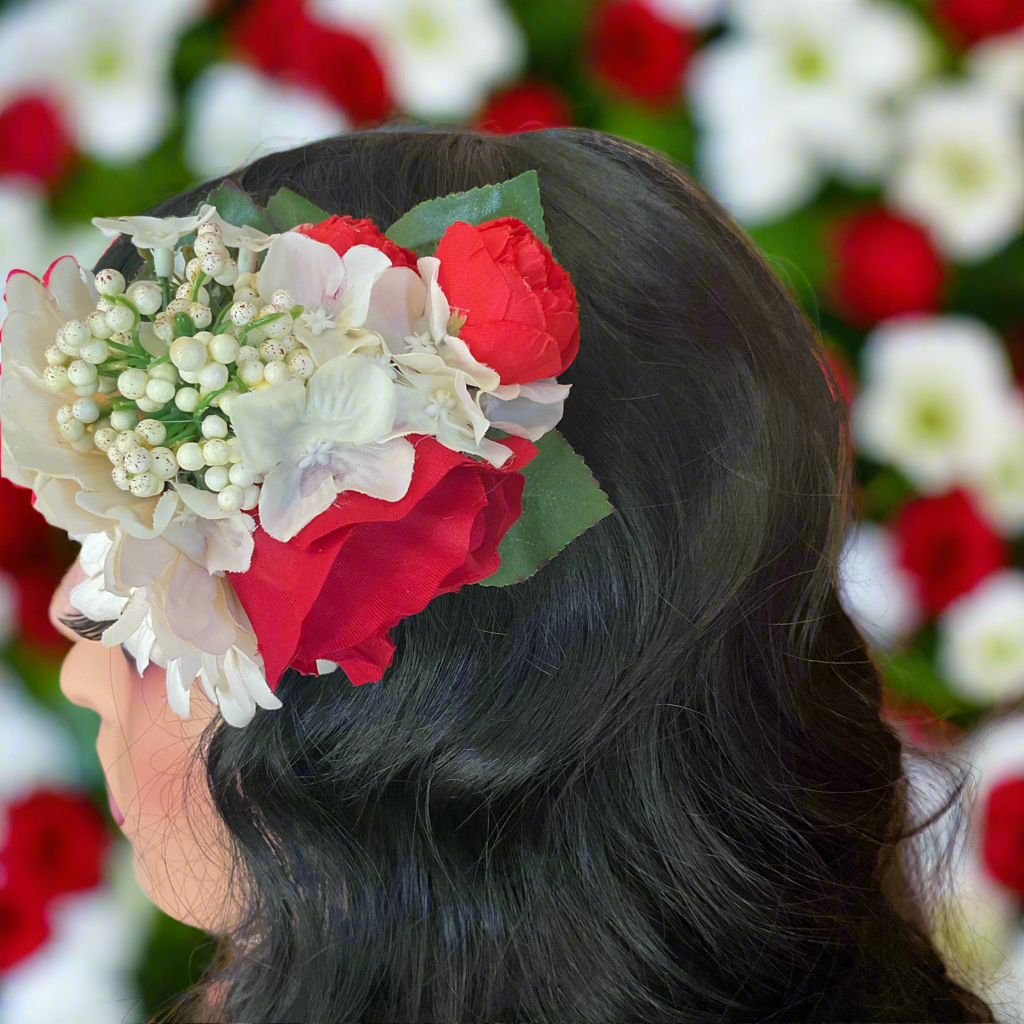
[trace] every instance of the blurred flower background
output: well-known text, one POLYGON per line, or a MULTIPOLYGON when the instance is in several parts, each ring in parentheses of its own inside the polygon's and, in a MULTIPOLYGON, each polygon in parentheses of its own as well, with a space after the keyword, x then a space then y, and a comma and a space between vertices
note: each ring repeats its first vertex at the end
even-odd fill
MULTIPOLYGON (((886 682, 888 715, 917 742, 970 756, 981 781, 939 940, 964 970, 999 968, 998 1013, 1013 1020, 1024 1004, 1024 3, 1009 0, 148 0, 10 0, 0 4, 0 269, 42 270, 61 253, 92 265, 108 244, 89 218, 141 213, 167 195, 267 152, 357 127, 401 120, 472 124, 497 133, 568 123, 589 126, 655 146, 684 163, 748 230, 818 326, 852 407, 860 517, 847 539, 842 568, 842 602, 868 639, 886 682)), ((63 701, 56 680, 65 645, 45 619, 50 592, 77 549, 33 512, 27 492, 0 482, 0 1024, 141 1021, 197 977, 212 951, 208 937, 165 918, 142 898, 109 815, 94 749, 96 717, 63 701)))

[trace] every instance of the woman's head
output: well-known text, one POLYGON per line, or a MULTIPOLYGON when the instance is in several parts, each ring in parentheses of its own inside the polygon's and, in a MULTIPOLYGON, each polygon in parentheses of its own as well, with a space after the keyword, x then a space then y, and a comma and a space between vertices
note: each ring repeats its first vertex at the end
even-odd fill
MULTIPOLYGON (((233 177, 259 203, 286 186, 326 210, 389 224, 421 201, 537 170, 551 248, 577 289, 581 333, 579 354, 560 381, 573 386, 558 428, 591 470, 616 509, 525 582, 505 588, 473 586, 440 597, 393 629, 396 657, 381 683, 353 688, 341 672, 318 678, 287 671, 276 689, 285 705, 236 730, 213 717, 147 748, 138 735, 166 736, 158 710, 126 718, 122 708, 163 681, 133 678, 116 653, 64 676, 71 697, 100 709, 110 741, 105 764, 117 804, 147 813, 146 775, 114 765, 174 749, 192 772, 193 813, 200 884, 168 870, 148 890, 172 913, 212 892, 204 924, 230 933, 234 955, 223 974, 226 1020, 981 1020, 942 975, 942 963, 882 893, 888 853, 904 822, 900 742, 880 720, 880 681, 862 639, 838 601, 838 556, 854 510, 844 405, 812 327, 748 240, 690 178, 646 149, 586 130, 552 130, 502 138, 434 131, 356 133, 259 160, 233 177)), ((152 879, 159 835, 126 829, 152 879)), ((136 252, 121 240, 100 265, 134 273, 136 252)), ((209 186, 163 203, 157 216, 189 214, 209 186)))

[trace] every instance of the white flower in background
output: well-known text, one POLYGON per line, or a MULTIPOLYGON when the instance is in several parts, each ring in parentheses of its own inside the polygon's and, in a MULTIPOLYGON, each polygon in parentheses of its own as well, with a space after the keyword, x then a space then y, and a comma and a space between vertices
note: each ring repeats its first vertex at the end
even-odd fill
POLYGON ((175 106, 171 85, 171 64, 181 32, 207 10, 205 0, 148 0, 143 10, 135 0, 34 0, 13 7, 0 22, 0 91, 38 90, 53 98, 64 111, 66 121, 80 149, 104 161, 130 161, 144 156, 161 141, 173 121, 175 106))
POLYGON ((729 0, 646 0, 646 4, 653 12, 666 21, 684 27, 703 27, 719 20, 726 14, 729 0))
POLYGON ((186 165, 198 176, 208 177, 229 172, 261 156, 347 131, 351 125, 337 107, 306 90, 271 79, 243 64, 226 62, 211 65, 194 83, 187 99, 185 154, 186 165))
MULTIPOLYGON (((31 268, 41 273, 49 261, 50 246, 48 218, 42 194, 35 188, 19 182, 0 182, 0 285, 7 280, 8 274, 16 267, 31 268)), ((0 290, 0 324, 7 313, 7 306, 0 290)))
POLYGON ((54 717, 27 695, 20 681, 4 669, 0 669, 0 806, 13 803, 42 787, 76 785, 81 781, 75 745, 70 735, 62 730, 54 717))
POLYGON ((935 85, 911 100, 901 131, 902 151, 886 192, 889 204, 928 227, 940 248, 955 260, 976 261, 992 254, 1020 234, 1024 220, 1024 125, 1016 105, 995 91, 973 82, 935 85))
POLYGON ((862 352, 862 389, 851 406, 851 427, 855 444, 864 455, 877 461, 893 463, 924 494, 938 494, 966 479, 974 479, 991 471, 1000 455, 1000 448, 1013 415, 1012 371, 1004 344, 989 326, 968 317, 952 315, 941 317, 908 316, 886 321, 870 334, 862 352))
POLYGON ((896 548, 891 535, 883 526, 863 520, 851 527, 847 534, 840 560, 840 600, 843 607, 871 645, 881 649, 889 648, 918 629, 924 617, 915 593, 914 582, 899 565, 896 548))
POLYGON ((111 241, 85 222, 69 228, 60 228, 52 235, 52 244, 53 259, 60 255, 71 255, 83 267, 91 267, 95 265, 110 246, 111 241))
POLYGON ((966 65, 971 75, 986 86, 1020 103, 1024 103, 1024 26, 1015 32, 1001 35, 981 41, 966 54, 966 65))
POLYGON ((367 357, 358 354, 337 357, 319 368, 306 385, 296 380, 239 396, 232 405, 232 421, 246 467, 264 475, 259 502, 260 525, 275 539, 286 542, 331 505, 338 494, 350 490, 395 503, 405 496, 412 478, 415 450, 394 428, 397 409, 397 385, 367 357))
POLYGON ((500 0, 346 0, 311 0, 307 8, 311 17, 366 38, 381 59, 388 82, 398 106, 415 117, 461 120, 469 117, 480 108, 493 88, 515 77, 523 67, 527 56, 526 42, 520 26, 500 0))
POLYGON ((937 663, 950 689, 966 700, 981 704, 994 704, 1013 701, 1024 695, 1024 572, 1015 569, 1005 569, 989 575, 970 591, 949 605, 938 618, 939 640, 937 663))
POLYGON ((740 219, 753 223, 783 216, 809 201, 830 172, 856 184, 877 182, 891 160, 897 128, 889 103, 929 74, 935 57, 933 44, 910 12, 883 0, 735 0, 728 10, 735 30, 697 52, 690 66, 686 84, 696 117, 705 130, 697 139, 700 173, 716 196, 740 219))
POLYGON ((979 508, 995 530, 1005 537, 1012 538, 1024 533, 1024 394, 1017 390, 1011 398, 1003 433, 995 442, 991 464, 981 467, 981 472, 972 476, 969 472, 965 473, 965 482, 970 488, 979 508))

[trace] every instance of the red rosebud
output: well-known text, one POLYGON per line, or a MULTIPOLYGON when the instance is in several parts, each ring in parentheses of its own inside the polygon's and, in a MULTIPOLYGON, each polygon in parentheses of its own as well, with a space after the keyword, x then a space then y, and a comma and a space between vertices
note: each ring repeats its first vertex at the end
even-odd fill
POLYGON ((228 36, 234 46, 265 72, 324 95, 339 105, 357 125, 378 122, 389 114, 393 106, 381 64, 368 42, 359 36, 324 25, 310 18, 305 11, 304 0, 257 0, 242 6, 229 27, 228 36))
POLYGON ((48 897, 92 889, 102 880, 102 862, 110 841, 102 817, 89 800, 83 796, 47 791, 40 791, 8 808, 8 826, 5 846, 0 854, 0 863, 12 886, 31 885, 48 897))
POLYGON ((553 86, 545 83, 533 81, 522 83, 496 93, 491 97, 478 119, 478 127, 482 130, 502 134, 553 127, 567 126, 572 123, 571 105, 568 96, 553 86))
POLYGON ((640 0, 615 0, 600 7, 592 30, 591 61, 598 76, 614 90, 652 105, 668 104, 677 98, 687 65, 696 47, 696 37, 689 31, 661 19, 640 0))
POLYGON ((1009 556, 1007 545, 977 510, 967 491, 958 488, 941 497, 923 497, 907 502, 894 518, 892 531, 900 552, 900 564, 916 579, 918 599, 932 615, 939 613, 952 602, 972 589, 987 576, 1005 566, 1009 556))
POLYGON ((331 246, 341 257, 354 245, 368 245, 383 251, 391 260, 393 265, 417 270, 417 259, 416 254, 394 243, 385 236, 370 219, 356 219, 352 217, 335 215, 325 221, 315 224, 302 224, 295 229, 310 238, 331 246))
POLYGON ((826 287, 831 302, 844 317, 858 327, 869 328, 881 321, 901 314, 936 311, 941 307, 945 282, 945 267, 928 233, 916 223, 882 209, 874 209, 847 217, 833 227, 831 242, 833 268, 831 278, 826 287))
POLYGON ((32 506, 32 491, 15 485, 5 478, 0 478, 0 568, 9 569, 24 559, 26 553, 33 555, 46 542, 50 528, 41 515, 32 506))
POLYGON ((1024 900, 1024 778, 1009 778, 998 783, 991 790, 985 803, 982 816, 982 861, 988 873, 1001 884, 1014 891, 1024 900))
POLYGON ((940 21, 944 23, 951 38, 960 46, 967 47, 985 38, 1010 32, 1024 25, 1024 0, 936 0, 935 10, 940 21))
POLYGON ((451 450, 429 436, 408 435, 417 450, 412 479, 406 497, 394 503, 347 491, 290 542, 279 543, 258 527, 254 535, 255 546, 250 570, 230 578, 255 631, 271 689, 289 665, 305 673, 315 673, 317 658, 337 662, 354 685, 380 680, 396 650, 387 632, 401 620, 422 610, 433 598, 487 578, 500 567, 497 549, 507 530, 519 519, 525 477, 519 472, 538 452, 528 440, 512 436, 502 440, 514 453, 501 469, 451 450), (278 580, 302 579, 303 587, 281 601, 278 580))
POLYGON ((47 896, 29 882, 22 882, 16 885, 9 882, 0 890, 0 972, 5 971, 29 956, 45 943, 49 937, 50 932, 47 914, 47 896))
POLYGON ((29 95, 18 98, 0 110, 0 176, 18 175, 27 177, 48 186, 54 185, 68 169, 74 156, 74 148, 58 110, 44 97, 29 95))
POLYGON ((58 657, 69 649, 70 641, 55 629, 49 617, 49 606, 67 566, 60 566, 48 552, 42 556, 43 561, 31 562, 22 561, 11 572, 17 586, 18 598, 18 619, 22 638, 32 647, 58 657))
POLYGON ((440 260, 439 282, 452 308, 467 317, 459 335, 477 360, 497 371, 502 384, 527 383, 560 375, 574 360, 579 346, 579 319, 575 291, 567 273, 554 260, 549 249, 521 221, 506 217, 473 226, 459 221, 449 227, 441 239, 435 256, 440 260))

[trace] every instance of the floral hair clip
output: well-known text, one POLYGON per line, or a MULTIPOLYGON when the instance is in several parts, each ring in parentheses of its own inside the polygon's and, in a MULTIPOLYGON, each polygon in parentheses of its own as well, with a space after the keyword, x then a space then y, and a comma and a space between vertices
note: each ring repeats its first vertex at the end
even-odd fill
POLYGON ((127 646, 143 672, 151 661, 166 668, 168 700, 178 716, 188 717, 190 687, 197 677, 230 725, 245 726, 259 707, 280 708, 274 689, 286 668, 313 675, 341 668, 354 685, 381 679, 395 652, 388 630, 438 596, 469 584, 508 585, 525 579, 613 509, 588 469, 556 430, 570 386, 556 381, 578 353, 579 329, 575 289, 548 249, 535 171, 506 182, 422 203, 383 233, 370 221, 330 215, 284 189, 260 209, 235 185, 226 182, 190 217, 96 219, 94 224, 109 235, 128 234, 143 255, 143 271, 130 283, 115 269, 89 275, 71 256, 55 260, 42 279, 17 270, 7 278, 2 393, 2 475, 33 491, 38 511, 83 544, 79 560, 88 578, 70 594, 73 607, 106 626, 102 644, 127 646))

